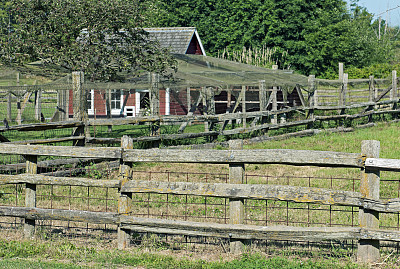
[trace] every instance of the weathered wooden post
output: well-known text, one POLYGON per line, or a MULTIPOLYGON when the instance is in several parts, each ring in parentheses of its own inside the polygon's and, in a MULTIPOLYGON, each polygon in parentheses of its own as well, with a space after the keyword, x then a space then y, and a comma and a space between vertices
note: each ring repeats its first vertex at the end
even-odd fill
MULTIPOLYGON (((361 171, 360 193, 366 198, 377 200, 379 199, 380 179, 380 171, 372 169, 366 168, 361 171)), ((357 256, 359 261, 365 263, 376 262, 380 258, 379 249, 379 240, 359 239, 357 256)), ((361 208, 359 210, 359 224, 361 228, 372 229, 379 229, 379 213, 375 211, 361 208)), ((370 158, 379 158, 380 142, 375 140, 362 141, 361 148, 361 154, 370 158)))
MULTIPOLYGON (((375 102, 375 91, 374 76, 369 76, 369 102, 375 102)), ((373 122, 373 116, 372 114, 368 116, 368 122, 373 122)), ((370 105, 367 107, 367 111, 373 110, 374 106, 375 105, 370 105)))
MULTIPOLYGON (((209 104, 207 105, 208 109, 208 114, 213 115, 217 114, 216 113, 215 102, 215 92, 212 87, 208 88, 208 94, 207 92, 208 98, 208 102, 209 104)), ((210 122, 209 129, 208 131, 210 131, 214 129, 215 125, 215 121, 211 121, 213 122, 210 122)), ((214 138, 210 137, 208 137, 212 140, 214 138)))
MULTIPOLYGON (((397 84, 397 72, 398 71, 394 70, 392 72, 392 88, 390 96, 390 100, 395 102, 392 105, 392 109, 395 110, 397 109, 397 102, 395 100, 397 99, 398 101, 397 84)), ((394 119, 398 117, 398 113, 392 114, 394 119)))
MULTIPOLYGON (((88 135, 89 131, 87 125, 88 118, 87 109, 87 98, 86 91, 83 86, 84 80, 84 72, 72 72, 73 94, 73 114, 74 120, 82 121, 83 125, 76 128, 73 135, 76 136, 81 136, 88 135)), ((73 140, 73 145, 78 146, 85 146, 85 139, 73 140)))
MULTIPOLYGON (((107 88, 105 93, 106 109, 107 119, 111 119, 112 118, 111 111, 111 89, 107 88)), ((107 128, 108 133, 111 133, 112 131, 112 125, 108 125, 108 130, 107 128)), ((138 94, 137 92, 136 94, 138 94)))
POLYGON ((11 124, 12 116, 12 112, 11 114, 12 108, 12 95, 10 90, 7 95, 7 119, 11 124))
POLYGON ((343 80, 344 69, 344 65, 343 63, 339 63, 339 69, 338 74, 340 82, 341 81, 343 80))
POLYGON ((376 97, 375 96, 375 91, 374 76, 369 76, 369 102, 374 102, 376 97))
POLYGON ((347 102, 346 98, 348 85, 348 75, 349 74, 345 73, 343 75, 342 85, 340 94, 339 105, 341 106, 345 106, 347 102))
MULTIPOLYGON (((42 90, 40 89, 35 92, 35 120, 40 121, 41 119, 41 107, 42 101, 41 103, 42 95, 42 90)), ((61 110, 65 109, 64 106, 64 101, 63 90, 57 92, 58 96, 58 100, 57 104, 60 109, 61 107, 61 110)), ((62 116, 61 115, 60 120, 64 120, 64 117, 62 116)), ((59 108, 59 113, 61 112, 59 108)), ((64 113, 61 114, 64 115, 64 113)))
POLYGON ((187 105, 187 110, 189 114, 189 110, 190 112, 192 107, 191 100, 191 91, 190 87, 187 87, 186 91, 187 105))
POLYGON ((242 91, 244 92, 242 99, 242 108, 243 124, 243 128, 246 128, 246 119, 247 121, 246 116, 246 86, 243 85, 242 87, 242 91))
MULTIPOLYGON (((267 95, 265 83, 265 80, 260 80, 259 83, 259 100, 260 112, 262 112, 266 110, 267 104, 267 95)), ((265 117, 261 116, 261 124, 267 123, 265 121, 265 117)))
MULTIPOLYGON (((274 86, 273 85, 273 89, 271 94, 272 110, 270 111, 275 112, 277 112, 278 108, 277 103, 277 95, 278 87, 274 86)), ((277 119, 278 115, 277 114, 273 114, 271 117, 271 123, 273 124, 277 124, 277 119)))
MULTIPOLYGON (((119 190, 120 195, 118 201, 118 213, 122 215, 129 215, 131 209, 132 193, 123 193, 119 190)), ((122 187, 127 181, 132 180, 132 163, 128 162, 124 162, 121 158, 120 162, 119 175, 119 179, 121 182, 120 186, 122 187)), ((128 230, 125 230, 118 227, 117 236, 117 243, 118 249, 124 249, 129 247, 130 239, 130 235, 128 230)), ((133 149, 133 139, 125 135, 121 139, 121 149, 133 149)))
MULTIPOLYGON (((150 97, 150 112, 152 116, 160 116, 160 108, 159 87, 159 74, 153 73, 151 73, 151 85, 149 97, 150 97)), ((156 122, 151 124, 151 135, 159 135, 160 122, 156 122)))
POLYGON ((21 100, 19 95, 17 98, 17 116, 16 121, 18 125, 21 125, 22 123, 22 115, 21 100))
MULTIPOLYGON (((230 213, 229 211, 230 216, 229 223, 232 224, 244 224, 244 199, 235 199, 231 198, 229 201, 229 207, 230 213)), ((229 164, 229 184, 244 184, 245 164, 243 163, 241 164, 229 164)), ((244 245, 242 240, 231 239, 230 244, 230 252, 235 253, 240 253, 243 251, 244 245)), ((243 140, 230 140, 229 143, 229 150, 243 150, 243 140)))
MULTIPOLYGON (((316 107, 315 98, 316 85, 315 84, 315 75, 309 75, 308 80, 309 98, 309 105, 308 118, 313 119, 314 119, 314 108, 316 107)), ((313 123, 309 123, 307 126, 308 130, 309 129, 313 128, 313 123)))
POLYGON ((392 88, 390 92, 390 100, 394 100, 397 96, 397 72, 398 71, 394 70, 392 72, 392 88))
MULTIPOLYGON (((207 101, 208 98, 207 95, 208 94, 207 89, 206 87, 202 87, 201 90, 202 101, 203 109, 203 115, 208 115, 208 105, 209 105, 207 101)), ((204 130, 206 133, 209 129, 209 123, 206 119, 204 122, 204 130)))
MULTIPOLYGON (((34 184, 26 183, 25 194, 25 206, 28 207, 36 207, 36 185, 34 184)), ((29 174, 37 174, 37 159, 38 159, 36 155, 25 155, 26 163, 26 173, 29 174)), ((25 219, 24 228, 24 237, 27 238, 31 238, 34 236, 35 228, 35 220, 29 219, 25 219)))
MULTIPOLYGON (((345 105, 346 107, 347 102, 347 98, 348 79, 348 75, 349 74, 345 73, 343 75, 342 85, 340 94, 339 105, 341 107, 339 113, 340 114, 342 115, 345 114, 346 110, 345 105)), ((344 123, 344 120, 340 122, 343 126, 344 123)))

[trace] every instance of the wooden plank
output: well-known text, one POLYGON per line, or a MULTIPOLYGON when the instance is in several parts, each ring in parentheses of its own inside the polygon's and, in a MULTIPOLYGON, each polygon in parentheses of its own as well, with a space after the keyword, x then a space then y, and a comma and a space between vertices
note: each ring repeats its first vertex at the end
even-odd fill
MULTIPOLYGON (((137 181, 136 180, 125 183, 120 190, 124 192, 141 193, 175 194, 180 195, 189 195, 209 197, 217 197, 237 199, 251 199, 288 201, 306 203, 313 203, 333 205, 362 206, 363 202, 362 197, 360 193, 354 192, 316 188, 312 188, 289 186, 254 184, 234 184, 212 183, 171 182, 137 181)), ((380 201, 374 201, 377 205, 380 201)))
POLYGON ((85 136, 72 136, 70 137, 53 138, 47 139, 42 139, 30 140, 16 141, 8 142, 8 144, 19 144, 23 145, 30 144, 42 144, 53 143, 69 141, 80 139, 85 139, 85 136))
POLYGON ((257 239, 307 241, 338 240, 354 240, 360 238, 360 233, 361 229, 356 227, 303 227, 279 226, 258 226, 235 224, 236 225, 211 223, 181 221, 162 219, 141 218, 128 216, 121 216, 121 227, 137 232, 148 232, 183 235, 194 236, 206 236, 235 239, 257 239))
POLYGON ((392 159, 374 158, 366 158, 365 163, 365 167, 369 169, 373 170, 394 171, 400 171, 400 160, 398 159, 392 159))
POLYGON ((82 126, 85 124, 81 121, 66 121, 64 122, 51 122, 45 123, 27 124, 11 126, 8 127, 10 128, 0 127, 0 132, 15 130, 18 131, 36 131, 53 129, 70 128, 82 126))
MULTIPOLYGON (((392 85, 390 85, 387 89, 382 92, 375 100, 375 102, 379 102, 384 96, 392 90, 392 85)), ((392 101, 391 99, 390 101, 392 101)))
POLYGON ((365 209, 372 210, 379 212, 386 213, 391 213, 400 212, 400 199, 398 198, 386 200, 379 200, 364 198, 362 203, 362 207, 365 209))
POLYGON ((23 183, 39 185, 48 185, 71 186, 96 187, 109 188, 120 188, 120 180, 95 180, 86 178, 72 177, 61 177, 47 176, 39 174, 35 175, 27 174, 12 175, 8 175, 0 174, 0 184, 21 184, 23 183))
POLYGON ((386 230, 364 229, 362 227, 361 232, 361 237, 364 238, 368 238, 374 240, 378 240, 391 241, 400 242, 400 231, 388 230, 386 230))
POLYGON ((289 149, 266 149, 244 150, 190 150, 168 149, 148 149, 146 150, 135 149, 131 150, 126 150, 122 153, 124 161, 137 162, 167 162, 190 163, 217 163, 221 164, 238 163, 276 163, 296 165, 304 165, 342 167, 363 167, 364 162, 361 155, 356 153, 348 153, 321 151, 293 150, 289 149))
POLYGON ((65 157, 88 158, 96 158, 117 159, 121 158, 121 149, 117 148, 103 147, 92 147, 94 148, 86 147, 60 146, 29 145, 24 145, 4 144, 3 142, 0 146, 0 153, 7 154, 33 155, 46 156, 60 156, 65 157))
POLYGON ((68 221, 83 222, 99 224, 119 224, 119 216, 117 213, 105 212, 99 212, 83 211, 73 210, 51 209, 46 209, 30 207, 14 207, 0 206, 0 216, 16 217, 25 218, 32 220, 55 220, 68 221))

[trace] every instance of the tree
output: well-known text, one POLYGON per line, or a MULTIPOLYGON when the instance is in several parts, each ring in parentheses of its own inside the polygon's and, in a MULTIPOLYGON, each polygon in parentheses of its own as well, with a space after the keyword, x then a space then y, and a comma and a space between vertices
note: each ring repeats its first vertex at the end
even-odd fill
POLYGON ((164 74, 169 67, 174 67, 175 61, 167 50, 160 48, 157 42, 149 40, 148 35, 142 28, 145 21, 144 15, 147 11, 146 1, 136 0, 105 0, 101 1, 91 0, 11 0, 11 13, 15 22, 14 31, 6 38, 2 37, 2 51, 1 58, 3 62, 14 64, 22 64, 27 61, 37 60, 63 67, 71 71, 84 71, 87 77, 93 80, 112 81, 120 79, 121 72, 126 72, 137 74, 142 70, 164 74))
MULTIPOLYGON (((201 0, 159 0, 157 16, 153 18, 153 25, 161 27, 172 26, 194 26, 198 28, 200 34, 207 53, 216 56, 218 52, 226 48, 233 50, 240 50, 244 47, 260 48, 264 46, 276 49, 281 52, 287 52, 285 63, 301 73, 308 74, 313 73, 317 75, 322 74, 327 69, 337 68, 338 61, 343 61, 348 65, 359 66, 377 61, 376 55, 382 55, 385 44, 376 43, 371 37, 374 33, 371 24, 371 15, 357 5, 357 1, 354 1, 349 11, 344 0, 327 0, 323 1, 313 0, 239 0, 232 1, 224 0, 209 1, 201 0), (352 42, 357 42, 356 46, 352 47, 352 42)), ((278 63, 284 63, 278 59, 278 63)))

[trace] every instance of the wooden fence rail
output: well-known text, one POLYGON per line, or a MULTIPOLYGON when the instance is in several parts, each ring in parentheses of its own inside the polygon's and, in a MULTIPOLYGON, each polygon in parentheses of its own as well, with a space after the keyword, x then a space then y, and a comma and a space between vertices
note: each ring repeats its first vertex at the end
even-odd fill
POLYGON ((227 136, 250 133, 252 132, 285 129, 292 127, 305 126, 310 129, 314 124, 330 121, 339 121, 337 122, 351 121, 362 118, 367 118, 367 121, 371 123, 374 115, 380 115, 387 114, 395 117, 400 114, 400 109, 397 105, 399 98, 391 98, 390 100, 366 102, 346 105, 326 106, 315 105, 311 106, 289 107, 282 108, 279 110, 232 113, 213 115, 195 115, 191 114, 182 116, 151 116, 130 118, 110 119, 90 119, 86 121, 78 120, 44 123, 28 124, 0 127, 0 142, 4 142, 20 144, 41 144, 62 142, 69 141, 79 141, 79 144, 89 143, 98 144, 116 144, 120 143, 120 138, 114 138, 90 137, 88 130, 89 127, 95 128, 101 126, 116 126, 138 124, 182 124, 190 122, 208 122, 213 126, 219 123, 220 128, 197 133, 158 134, 150 136, 143 136, 135 138, 134 142, 148 142, 171 141, 179 139, 191 139, 201 137, 209 137, 214 138, 220 135, 227 136), (77 131, 70 136, 46 139, 40 139, 25 141, 18 141, 10 142, 4 133, 10 131, 16 131, 20 132, 31 131, 40 131, 74 127, 77 131), (244 125, 234 124, 232 129, 225 129, 229 121, 236 121, 251 122, 251 124, 244 125), (304 119, 298 118, 291 120, 285 117, 290 113, 296 113, 305 114, 304 119), (320 111, 341 111, 340 114, 321 116, 316 115, 320 111), (278 123, 277 119, 283 115, 285 119, 278 123), (382 109, 377 109, 382 106, 389 106, 382 109), (269 123, 264 119, 272 119, 269 123), (357 109, 357 113, 351 110, 357 109), (86 132, 81 130, 86 129, 86 132))
POLYGON ((122 148, 97 148, 0 144, 0 154, 20 154, 25 156, 27 161, 26 174, 12 175, 0 175, 0 184, 26 184, 26 207, 0 206, 0 216, 19 217, 25 219, 25 236, 32 237, 36 220, 59 220, 118 225, 118 247, 123 248, 129 245, 129 231, 158 233, 229 238, 231 242, 231 250, 237 252, 242 250, 245 239, 294 240, 314 241, 329 240, 359 240, 358 259, 363 262, 373 262, 379 258, 379 240, 386 240, 400 242, 400 232, 379 229, 379 212, 386 213, 400 212, 400 199, 379 200, 379 186, 380 178, 379 171, 400 171, 400 159, 379 159, 379 141, 363 141, 361 153, 348 153, 319 151, 270 149, 260 150, 242 150, 240 144, 236 145, 232 144, 230 150, 182 150, 160 149, 140 150, 132 149, 132 139, 126 136, 122 139, 122 148), (305 227, 244 225, 243 220, 243 203, 245 199, 287 201, 292 202, 359 207, 360 227, 305 227), (242 184, 246 164, 283 164, 303 166, 342 167, 358 168, 362 171, 360 192, 315 188, 261 184, 242 184), (130 209, 130 202, 133 193, 147 193, 185 195, 226 198, 230 200, 229 224, 207 223, 135 217, 129 215, 130 209), (36 185, 57 185, 117 188, 119 193, 118 212, 96 212, 72 210, 36 208, 36 185), (132 172, 132 162, 162 162, 226 164, 230 167, 230 183, 200 183, 135 180, 135 176, 132 172), (59 156, 81 158, 103 158, 119 160, 121 165, 118 178, 111 180, 95 180, 84 178, 44 176, 36 173, 38 156, 59 156))

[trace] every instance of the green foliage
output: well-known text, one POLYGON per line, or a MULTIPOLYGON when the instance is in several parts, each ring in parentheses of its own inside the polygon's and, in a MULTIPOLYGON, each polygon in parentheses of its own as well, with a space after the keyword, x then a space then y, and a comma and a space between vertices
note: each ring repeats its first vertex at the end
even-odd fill
POLYGON ((304 74, 328 75, 337 70, 338 62, 343 62, 347 66, 361 67, 388 60, 390 56, 391 43, 386 39, 379 40, 374 32, 376 27, 372 22, 372 16, 365 9, 358 6, 356 1, 352 2, 351 10, 347 9, 346 2, 342 0, 329 0, 325 1, 307 0, 288 0, 276 1, 272 0, 254 1, 245 0, 233 1, 219 0, 215 1, 189 0, 160 0, 157 6, 157 12, 152 19, 152 25, 161 27, 172 26, 194 26, 198 29, 207 53, 216 56, 224 50, 232 52, 242 50, 244 46, 248 50, 265 47, 287 53, 277 57, 272 60, 279 65, 281 69, 290 67, 304 74))
POLYGON ((62 67, 69 71, 84 71, 89 78, 93 80, 114 81, 119 80, 121 71, 137 74, 142 70, 163 73, 169 68, 175 66, 175 61, 165 49, 160 48, 156 42, 149 40, 148 35, 142 28, 147 7, 147 1, 131 0, 109 0, 105 1, 85 0, 67 0, 63 1, 49 0, 11 0, 11 12, 15 23, 12 33, 0 36, 1 48, 0 55, 3 62, 16 64, 20 65, 28 61, 39 60, 62 67))
POLYGON ((284 69, 290 67, 286 60, 288 55, 287 51, 283 51, 277 48, 267 48, 265 45, 260 48, 248 48, 244 47, 240 50, 236 50, 227 48, 221 51, 218 51, 217 57, 220 58, 247 64, 263 67, 270 68, 274 65, 280 62, 281 68, 284 69))

